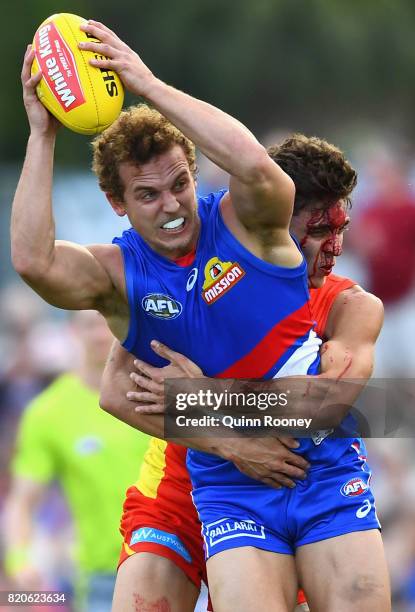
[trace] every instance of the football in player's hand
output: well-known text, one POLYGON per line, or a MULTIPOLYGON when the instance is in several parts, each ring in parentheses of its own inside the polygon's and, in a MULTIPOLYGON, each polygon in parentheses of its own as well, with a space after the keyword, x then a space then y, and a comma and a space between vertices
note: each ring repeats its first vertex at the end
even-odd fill
POLYGON ((76 132, 84 134, 93 134, 101 132, 115 121, 122 108, 124 97, 123 85, 115 71, 95 68, 89 64, 90 57, 100 57, 89 51, 81 51, 78 47, 79 42, 87 41, 100 42, 81 30, 80 25, 87 22, 84 18, 68 13, 60 13, 51 16, 40 25, 34 36, 33 45, 36 54, 32 67, 32 74, 42 70, 42 78, 36 89, 38 97, 44 105, 63 125, 76 132))

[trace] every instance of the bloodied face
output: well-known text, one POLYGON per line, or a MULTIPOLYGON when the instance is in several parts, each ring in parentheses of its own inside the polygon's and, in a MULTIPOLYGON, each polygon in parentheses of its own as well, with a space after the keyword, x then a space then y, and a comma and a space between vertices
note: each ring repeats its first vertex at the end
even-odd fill
POLYGON ((304 209, 292 218, 291 229, 299 242, 307 261, 309 286, 316 288, 323 286, 326 277, 330 274, 335 264, 335 258, 342 254, 343 234, 350 221, 346 213, 346 202, 340 201, 334 203, 325 210, 318 207, 304 209))

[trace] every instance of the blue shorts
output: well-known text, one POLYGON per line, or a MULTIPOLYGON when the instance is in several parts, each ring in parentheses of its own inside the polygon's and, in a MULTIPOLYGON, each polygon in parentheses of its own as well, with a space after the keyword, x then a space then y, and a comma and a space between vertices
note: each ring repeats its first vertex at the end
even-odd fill
POLYGON ((320 465, 310 470, 306 480, 297 482, 294 489, 274 489, 242 475, 232 463, 215 459, 212 465, 212 456, 194 451, 189 455, 188 464, 194 486, 193 499, 201 520, 206 558, 228 549, 245 546, 250 546, 274 552, 293 555, 298 547, 348 533, 381 528, 377 517, 374 498, 370 488, 371 471, 364 457, 359 457, 352 448, 336 465, 320 465))

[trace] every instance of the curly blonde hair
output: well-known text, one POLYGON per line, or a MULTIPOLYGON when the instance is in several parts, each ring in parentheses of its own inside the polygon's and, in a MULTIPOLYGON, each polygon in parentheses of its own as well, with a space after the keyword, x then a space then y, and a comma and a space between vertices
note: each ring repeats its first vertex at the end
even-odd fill
POLYGON ((124 186, 119 174, 119 165, 124 162, 131 162, 138 165, 144 164, 153 158, 167 151, 176 145, 181 146, 188 162, 191 173, 195 176, 197 171, 195 148, 194 144, 187 138, 172 124, 156 110, 151 108, 145 104, 140 104, 124 110, 113 124, 92 141, 93 155, 92 169, 97 176, 100 187, 103 191, 118 201, 124 201, 124 186))
POLYGON ((350 196, 357 182, 357 174, 345 157, 342 151, 335 146, 322 139, 315 137, 310 137, 300 134, 294 134, 278 145, 267 148, 269 156, 292 178, 296 188, 294 208, 294 215, 299 213, 302 209, 317 204, 321 205, 323 209, 327 208, 336 201, 344 199, 349 207, 351 203, 350 196))

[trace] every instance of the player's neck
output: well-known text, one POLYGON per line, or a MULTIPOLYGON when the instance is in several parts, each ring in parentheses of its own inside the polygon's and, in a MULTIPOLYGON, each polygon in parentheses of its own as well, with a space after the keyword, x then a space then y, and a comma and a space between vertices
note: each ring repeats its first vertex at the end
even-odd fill
POLYGON ((194 260, 195 256, 195 247, 194 247, 187 253, 186 254, 176 258, 173 260, 178 266, 185 267, 192 264, 194 260))

